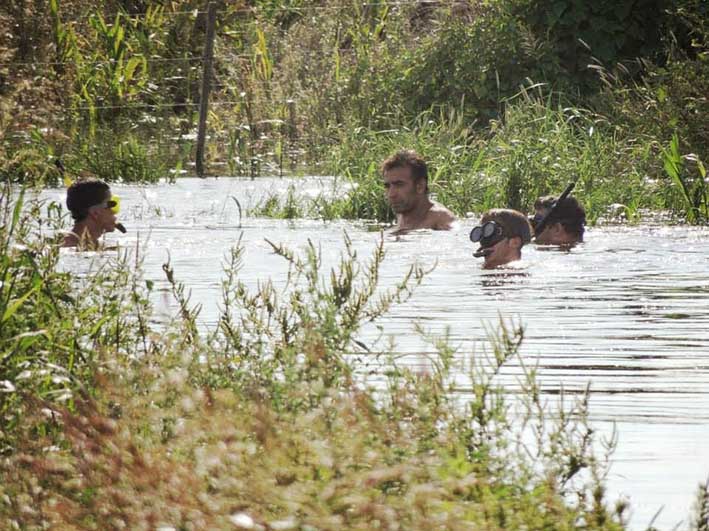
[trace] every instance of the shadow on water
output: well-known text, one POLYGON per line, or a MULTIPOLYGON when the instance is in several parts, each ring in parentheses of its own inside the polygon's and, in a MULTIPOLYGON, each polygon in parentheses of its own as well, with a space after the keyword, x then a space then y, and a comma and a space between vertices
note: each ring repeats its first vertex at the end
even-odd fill
POLYGON ((494 288, 502 288, 500 293, 504 292, 504 290, 521 284, 529 280, 529 275, 525 270, 505 269, 491 271, 480 277, 480 286, 487 289, 494 288))
MULTIPOLYGON (((502 318, 520 320, 527 328, 522 353, 525 363, 538 365, 541 389, 553 398, 563 388, 565 393, 578 394, 591 382, 591 412, 598 428, 610 432, 616 423, 621 436, 609 479, 610 495, 629 494, 634 513, 631 527, 643 528, 661 505, 665 507, 654 525, 669 529, 688 514, 695 486, 709 471, 709 338, 709 228, 653 226, 589 228, 584 244, 571 248, 525 246, 519 268, 483 272, 466 237, 473 220, 445 233, 428 231, 385 239, 387 257, 379 277, 383 286, 394 285, 413 261, 435 269, 409 302, 396 308, 376 327, 366 328, 360 342, 371 347, 394 336, 398 359, 417 365, 436 353, 414 331, 414 323, 424 323, 429 331, 448 335, 461 355, 479 351, 486 343, 486 331, 502 318)), ((178 309, 165 292, 167 287, 161 267, 169 254, 176 276, 192 290, 192 302, 202 304, 201 322, 205 326, 215 325, 225 255, 241 236, 245 249, 242 279, 251 285, 270 277, 277 287, 284 285, 288 266, 274 255, 265 239, 299 249, 310 239, 322 250, 324 264, 334 265, 343 246, 343 232, 347 231, 359 256, 368 257, 378 237, 381 226, 312 220, 290 221, 247 217, 248 209, 268 194, 285 193, 294 181, 303 194, 315 196, 332 185, 326 178, 242 180, 236 179, 179 180, 175 185, 114 187, 122 198, 129 235, 111 234, 107 239, 131 249, 139 236, 146 278, 155 281, 154 301, 167 321, 178 309)), ((512 394, 517 389, 521 368, 516 360, 503 367, 498 380, 512 394)), ((85 269, 90 261, 84 255, 66 256, 69 268, 85 269)), ((47 190, 44 195, 62 202, 62 190, 47 190)), ((358 354, 366 366, 369 353, 358 354)))

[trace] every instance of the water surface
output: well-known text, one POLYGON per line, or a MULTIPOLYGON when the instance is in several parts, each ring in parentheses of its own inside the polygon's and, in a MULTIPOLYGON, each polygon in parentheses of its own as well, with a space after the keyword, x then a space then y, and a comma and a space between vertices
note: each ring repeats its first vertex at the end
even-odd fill
MULTIPOLYGON (((463 220, 452 232, 419 232, 397 238, 385 235, 386 259, 380 276, 384 287, 396 284, 412 262, 436 267, 409 301, 395 308, 378 323, 396 339, 396 349, 410 364, 422 363, 433 349, 413 332, 415 322, 440 335, 448 329, 461 357, 484 347, 488 331, 501 317, 522 322, 527 329, 522 354, 527 363, 538 363, 540 383, 551 398, 563 386, 568 393, 581 392, 590 381, 592 422, 607 434, 616 426, 620 437, 608 480, 610 499, 625 495, 632 505, 632 529, 643 529, 661 507, 662 511, 654 524, 661 529, 685 528, 698 483, 709 476, 709 229, 655 225, 601 227, 588 230, 585 243, 567 252, 548 248, 525 247, 520 268, 505 273, 481 270, 467 235, 475 220, 463 220)), ((127 235, 111 234, 106 239, 131 247, 140 238, 146 276, 157 283, 157 303, 166 318, 177 309, 159 288, 167 288, 161 266, 169 258, 178 278, 191 288, 193 302, 202 304, 202 325, 211 326, 217 319, 223 258, 241 236, 245 252, 241 278, 251 285, 269 278, 282 284, 287 268, 283 260, 273 254, 265 239, 301 250, 309 239, 321 248, 326 263, 334 264, 343 248, 344 230, 361 256, 369 257, 380 235, 361 224, 307 220, 291 221, 240 217, 237 201, 244 211, 270 193, 283 192, 294 182, 301 194, 315 195, 333 185, 328 179, 308 178, 296 180, 182 179, 176 184, 151 187, 114 186, 122 201, 121 219, 130 231, 127 235)), ((518 387, 519 363, 514 360, 504 367, 498 381, 512 391, 518 387)), ((359 340, 372 343, 378 332, 370 327, 359 340)), ((63 191, 47 190, 45 196, 63 201, 63 191)), ((79 255, 66 258, 70 261, 89 260, 79 255)))

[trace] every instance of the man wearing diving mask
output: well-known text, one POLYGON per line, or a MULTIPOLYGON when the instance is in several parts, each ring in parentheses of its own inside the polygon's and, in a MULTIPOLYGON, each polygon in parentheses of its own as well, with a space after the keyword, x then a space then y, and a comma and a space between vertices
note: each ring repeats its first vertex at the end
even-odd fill
POLYGON ((125 233, 123 225, 117 222, 116 217, 120 209, 119 198, 111 194, 110 187, 102 181, 94 179, 75 181, 67 190, 66 204, 74 220, 74 225, 71 231, 66 235, 62 244, 63 247, 76 247, 82 250, 93 250, 99 248, 99 239, 104 233, 111 232, 117 229, 125 233))
POLYGON ((484 257, 483 269, 492 269, 521 259, 521 250, 523 246, 531 242, 531 228, 527 219, 522 213, 508 209, 492 209, 484 214, 479 225, 472 229, 470 236, 472 243, 479 243, 480 247, 474 254, 475 257, 484 257))

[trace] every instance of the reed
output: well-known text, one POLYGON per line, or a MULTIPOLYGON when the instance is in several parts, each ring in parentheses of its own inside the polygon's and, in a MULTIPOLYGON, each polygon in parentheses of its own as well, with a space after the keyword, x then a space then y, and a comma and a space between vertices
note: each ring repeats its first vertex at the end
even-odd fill
MULTIPOLYGON (((557 96, 547 94, 538 86, 523 91, 507 103, 504 118, 492 124, 490 134, 471 128, 465 120, 465 109, 422 113, 409 127, 380 131, 344 130, 330 161, 331 173, 339 175, 337 187, 345 191, 333 197, 323 196, 310 200, 300 198, 305 216, 326 218, 336 217, 390 221, 392 216, 385 199, 379 165, 390 153, 403 148, 416 149, 429 163, 429 187, 434 198, 461 216, 498 207, 507 207, 530 212, 537 197, 557 193, 573 180, 577 185, 574 194, 585 205, 589 222, 612 215, 608 207, 623 205, 628 217, 635 219, 639 209, 659 209, 668 205, 662 195, 664 187, 646 177, 646 170, 657 161, 651 149, 632 137, 620 137, 604 116, 578 108, 565 106, 557 96)), ((268 202, 270 214, 281 218, 284 207, 274 195, 268 202)))

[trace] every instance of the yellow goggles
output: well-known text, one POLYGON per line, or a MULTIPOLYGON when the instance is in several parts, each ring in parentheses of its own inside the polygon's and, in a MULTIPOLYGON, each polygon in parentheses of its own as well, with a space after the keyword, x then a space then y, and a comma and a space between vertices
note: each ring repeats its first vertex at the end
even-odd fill
POLYGON ((117 195, 112 195, 110 199, 99 204, 95 205, 91 208, 97 207, 98 208, 107 208, 111 210, 114 214, 118 214, 120 211, 120 199, 117 195))
POLYGON ((107 202, 107 206, 111 209, 114 214, 118 214, 120 211, 120 198, 116 195, 112 195, 111 199, 107 202))

